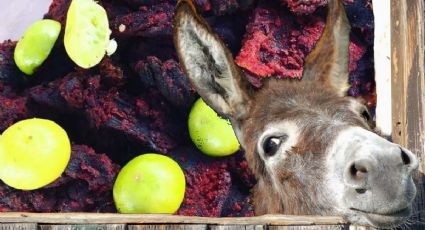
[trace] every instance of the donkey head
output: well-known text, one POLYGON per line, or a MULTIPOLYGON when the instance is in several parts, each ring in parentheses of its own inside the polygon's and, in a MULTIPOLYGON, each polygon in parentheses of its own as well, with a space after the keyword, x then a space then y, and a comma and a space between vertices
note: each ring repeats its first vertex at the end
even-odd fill
POLYGON ((416 190, 411 174, 418 168, 418 161, 411 152, 375 134, 366 107, 356 99, 345 96, 348 85, 348 48, 350 27, 342 4, 338 1, 330 1, 326 27, 314 50, 307 56, 302 80, 276 80, 270 77, 259 90, 252 89, 243 74, 235 64, 229 51, 220 39, 197 13, 191 1, 183 0, 178 3, 174 27, 174 39, 181 63, 191 82, 203 99, 218 113, 230 119, 241 145, 245 150, 248 163, 258 181, 254 191, 254 206, 256 215, 270 213, 332 215, 343 215, 352 223, 367 224, 379 227, 393 227, 401 223, 409 217, 416 190))

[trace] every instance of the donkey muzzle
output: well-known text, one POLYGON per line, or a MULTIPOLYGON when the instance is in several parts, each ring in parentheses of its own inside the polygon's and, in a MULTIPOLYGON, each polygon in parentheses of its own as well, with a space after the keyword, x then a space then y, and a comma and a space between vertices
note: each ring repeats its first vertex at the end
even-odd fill
POLYGON ((345 208, 357 213, 361 216, 365 217, 370 224, 377 226, 391 226, 406 219, 411 215, 412 203, 416 194, 416 188, 412 178, 413 173, 417 170, 419 164, 416 156, 408 150, 396 144, 390 142, 374 133, 358 127, 355 127, 342 131, 339 135, 333 147, 333 169, 344 186, 341 186, 342 191, 341 202, 345 208))

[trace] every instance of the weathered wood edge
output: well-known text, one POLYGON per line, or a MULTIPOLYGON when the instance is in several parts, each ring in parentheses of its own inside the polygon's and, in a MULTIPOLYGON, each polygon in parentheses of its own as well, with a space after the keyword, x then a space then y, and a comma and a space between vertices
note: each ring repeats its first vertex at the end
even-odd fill
MULTIPOLYGON (((42 230, 128 230, 133 230, 130 228, 125 224, 97 224, 79 225, 63 224, 57 225, 53 224, 52 226, 51 224, 45 225, 41 224, 35 229, 42 230)), ((9 230, 13 230, 15 229, 11 229, 9 230)))
POLYGON ((0 230, 37 230, 38 228, 38 227, 37 223, 16 223, 8 224, 10 223, 4 224, 5 223, 0 223, 0 230))
POLYGON ((393 105, 392 109, 393 119, 393 133, 392 137, 395 142, 407 147, 422 159, 424 157, 425 145, 425 91, 424 48, 425 44, 424 37, 424 1, 396 0, 391 0, 391 49, 392 97, 393 105))
POLYGON ((392 137, 394 141, 408 148, 420 158, 421 162, 420 166, 423 172, 425 163, 424 159, 425 155, 425 71, 424 67, 425 63, 424 53, 425 49, 424 30, 424 1, 396 0, 391 0, 391 15, 392 19, 391 22, 392 76, 393 126, 394 128, 392 137))
MULTIPOLYGON (((425 161, 425 66, 424 48, 425 44, 424 35, 425 30, 424 23, 424 0, 391 0, 391 80, 392 102, 392 122, 393 130, 392 137, 394 141, 406 147, 416 154, 420 160, 420 172, 416 175, 418 183, 418 190, 416 199, 414 205, 415 213, 419 213, 414 216, 413 222, 422 223, 424 219, 425 201, 424 177, 425 161)), ((424 229, 424 224, 419 224, 410 228, 412 229, 424 229)))
POLYGON ((119 224, 123 223, 130 224, 209 224, 225 225, 227 224, 240 225, 285 225, 289 226, 300 225, 342 225, 346 224, 342 217, 324 216, 299 216, 277 215, 269 215, 250 217, 223 217, 217 218, 169 215, 142 214, 90 213, 28 213, 11 212, 7 213, 0 213, 0 223, 42 223, 51 224, 55 223, 62 224, 66 223, 73 224, 73 223, 80 224, 103 224, 119 224))

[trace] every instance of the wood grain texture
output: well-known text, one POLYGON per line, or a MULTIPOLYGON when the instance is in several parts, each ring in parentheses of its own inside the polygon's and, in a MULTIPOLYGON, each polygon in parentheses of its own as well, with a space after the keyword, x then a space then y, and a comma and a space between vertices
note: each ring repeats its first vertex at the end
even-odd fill
MULTIPOLYGON (((8 224, 0 224, 0 230, 37 230, 37 224, 35 223, 12 223, 8 224)), ((0 220, 1 222, 1 218, 0 220)))
POLYGON ((347 229, 352 230, 375 230, 375 229, 371 227, 367 227, 361 226, 352 225, 347 229))
POLYGON ((333 225, 329 225, 327 226, 270 226, 266 229, 271 230, 348 230, 350 226, 346 225, 337 226, 333 225))
POLYGON ((94 213, 27 213, 11 212, 9 213, 0 213, 0 221, 6 223, 16 222, 27 223, 48 223, 52 224, 56 223, 61 224, 67 223, 72 224, 153 224, 211 224, 224 225, 228 224, 235 225, 301 225, 305 226, 312 225, 338 225, 345 224, 343 217, 321 216, 301 216, 279 215, 267 215, 252 217, 242 217, 230 218, 226 217, 214 218, 187 216, 167 215, 145 214, 136 214, 94 213))
MULTIPOLYGON (((424 38, 424 0, 391 0, 391 58, 392 62, 391 66, 392 76, 392 96, 393 132, 392 137, 394 141, 406 147, 416 154, 421 159, 420 171, 417 176, 418 184, 418 194, 415 203, 415 211, 414 220, 423 222, 425 219, 423 215, 425 210, 425 196, 423 170, 425 169, 424 165, 425 149, 425 100, 424 47, 425 43, 424 38)), ((412 229, 425 229, 424 224, 417 224, 412 229)))
POLYGON ((207 229, 212 230, 263 230, 267 229, 267 226, 259 225, 211 225, 207 227, 209 228, 207 229))
POLYGON ((168 224, 166 225, 130 225, 128 226, 128 230, 205 230, 207 229, 207 225, 201 224, 188 224, 184 225, 174 224, 168 224))
POLYGON ((77 224, 75 225, 40 225, 39 228, 41 230, 125 230, 127 229, 125 224, 106 224, 90 225, 92 224, 86 225, 77 224))

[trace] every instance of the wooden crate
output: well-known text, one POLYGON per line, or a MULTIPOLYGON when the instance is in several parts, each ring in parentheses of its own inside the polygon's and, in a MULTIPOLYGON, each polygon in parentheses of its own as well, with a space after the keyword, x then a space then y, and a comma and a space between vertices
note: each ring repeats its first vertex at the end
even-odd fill
POLYGON ((29 229, 47 229, 98 230, 98 229, 113 230, 127 229, 131 230, 158 229, 211 229, 215 230, 246 229, 258 230, 263 229, 304 229, 308 230, 319 229, 350 229, 341 217, 305 216, 266 215, 257 217, 221 218, 193 217, 170 215, 161 215, 121 214, 74 213, 2 213, 0 216, 0 230, 29 229))
MULTIPOLYGON (((377 124, 386 132, 390 133, 394 141, 405 146, 417 154, 421 161, 420 169, 417 176, 418 184, 418 194, 415 205, 418 212, 417 217, 420 222, 425 222, 425 218, 421 213, 425 211, 424 201, 425 197, 423 170, 425 166, 425 94, 424 15, 424 0, 374 0, 375 28, 375 59, 378 100, 377 115, 377 124)), ((32 229, 107 230, 116 230, 127 229, 131 230, 154 229, 250 229, 347 229, 369 229, 364 227, 348 225, 341 217, 268 215, 254 217, 232 218, 217 218, 189 217, 169 215, 145 215, 78 213, 0 213, 0 230, 32 229)), ((425 229, 425 225, 418 223, 411 229, 425 229)))

